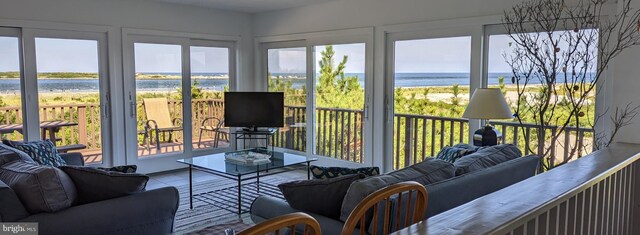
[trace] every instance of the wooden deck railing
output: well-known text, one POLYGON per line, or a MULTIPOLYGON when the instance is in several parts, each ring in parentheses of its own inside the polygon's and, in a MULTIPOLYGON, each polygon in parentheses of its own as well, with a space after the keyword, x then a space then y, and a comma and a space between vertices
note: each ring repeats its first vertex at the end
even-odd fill
MULTIPOLYGON (((55 136, 60 139, 60 145, 83 144, 87 146, 87 149, 98 149, 102 148, 101 136, 100 107, 98 104, 69 104, 65 105, 44 105, 40 107, 40 121, 61 120, 78 123, 79 125, 62 128, 55 136)), ((0 107, 0 113, 2 113, 2 118, 0 118, 0 123, 5 124, 22 123, 22 110, 18 107, 0 107)), ((7 135, 11 139, 22 139, 22 135, 18 132, 7 135)))
POLYGON ((467 142, 468 136, 468 119, 442 117, 422 115, 402 114, 396 114, 394 120, 394 169, 399 169, 422 161, 427 157, 435 156, 444 146, 451 146, 460 143, 467 142))
MULTIPOLYGON (((426 157, 434 156, 444 147, 468 141, 469 128, 467 119, 407 114, 396 114, 394 119, 393 162, 394 170, 422 161, 426 157)), ((491 122, 503 134, 502 143, 510 143, 518 145, 526 155, 543 151, 546 146, 554 146, 549 153, 551 165, 588 154, 592 148, 593 134, 592 129, 568 127, 553 144, 547 137, 556 134, 559 128, 551 126, 542 131, 536 124, 523 124, 512 122, 491 122)), ((315 114, 316 123, 315 128, 315 154, 356 162, 363 162, 363 110, 327 108, 317 108, 315 114)), ((88 149, 101 149, 100 109, 98 104, 75 104, 73 105, 50 105, 41 107, 41 120, 63 120, 77 122, 79 126, 62 129, 59 135, 63 145, 79 143, 87 145, 88 149)), ((307 123, 306 107, 296 106, 285 106, 286 127, 275 135, 275 146, 305 152, 307 148, 306 132, 308 127, 314 126, 307 123)), ((205 119, 209 117, 223 118, 224 104, 223 99, 196 99, 192 101, 193 131, 193 139, 197 140, 199 129, 205 119)), ((0 124, 22 123, 21 111, 19 107, 0 107, 0 124)), ((172 118, 182 117, 182 101, 169 100, 169 107, 172 118)), ((12 139, 22 139, 19 133, 7 136, 12 139)), ((143 114, 142 102, 139 102, 138 113, 143 114)), ((209 120, 205 125, 215 125, 214 120, 209 120)), ((140 123, 142 123, 143 115, 139 115, 140 123)), ((209 131, 204 134, 211 139, 209 131)))
POLYGON ((315 152, 317 155, 328 156, 339 159, 362 163, 363 161, 363 110, 342 109, 332 108, 316 108, 316 139, 316 147, 315 152))

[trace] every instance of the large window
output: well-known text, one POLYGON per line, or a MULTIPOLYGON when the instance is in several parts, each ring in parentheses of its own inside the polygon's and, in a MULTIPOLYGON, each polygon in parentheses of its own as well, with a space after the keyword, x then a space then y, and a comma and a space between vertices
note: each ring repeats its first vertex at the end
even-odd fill
POLYGON ((198 149, 224 148, 229 146, 229 129, 224 127, 224 92, 229 90, 230 83, 229 82, 230 75, 229 64, 229 48, 202 46, 190 46, 191 78, 192 118, 193 148, 198 149))
POLYGON ((264 72, 268 79, 268 91, 285 92, 285 127, 280 129, 276 136, 276 147, 303 152, 309 155, 319 156, 338 165, 353 166, 371 163, 372 157, 367 158, 366 142, 371 139, 366 137, 367 127, 370 123, 368 117, 369 101, 366 96, 367 90, 373 88, 367 81, 373 77, 368 76, 372 57, 367 53, 371 48, 365 36, 355 37, 352 36, 318 40, 299 40, 283 42, 263 43, 263 66, 267 67, 264 72))
POLYGON ((138 128, 139 139, 138 156, 142 158, 164 153, 182 152, 184 143, 183 128, 182 79, 182 52, 181 45, 142 43, 135 43, 135 72, 138 128))
POLYGON ((0 138, 14 140, 22 140, 23 138, 21 131, 14 130, 16 126, 20 126, 23 124, 22 113, 22 105, 21 84, 20 79, 21 75, 19 38, 16 36, 3 36, 0 33, 0 138))
MULTIPOLYGON (((531 124, 540 123, 538 112, 544 105, 546 98, 544 90, 546 86, 545 78, 552 77, 544 75, 555 73, 555 77, 557 86, 553 86, 553 95, 549 96, 550 109, 546 112, 545 117, 547 123, 544 133, 535 128, 520 125, 517 119, 506 121, 500 120, 491 121, 503 134, 503 142, 517 144, 525 154, 543 152, 552 161, 551 165, 562 163, 590 153, 593 147, 594 135, 592 129, 595 118, 595 103, 596 93, 595 88, 586 94, 584 105, 580 106, 576 112, 580 115, 580 128, 576 130, 576 120, 570 120, 567 124, 568 128, 562 133, 557 130, 563 125, 574 108, 573 104, 588 87, 595 77, 596 51, 590 52, 591 59, 586 59, 584 54, 572 56, 579 59, 567 59, 572 50, 583 52, 589 48, 594 49, 595 45, 585 46, 580 43, 569 45, 566 40, 577 40, 572 29, 568 31, 558 31, 552 34, 551 38, 558 43, 557 48, 550 48, 549 38, 546 33, 532 33, 526 34, 539 48, 541 58, 546 58, 544 63, 550 64, 555 52, 558 63, 563 64, 554 71, 527 71, 538 67, 530 63, 533 59, 527 58, 514 52, 517 46, 515 41, 509 36, 505 34, 489 34, 487 73, 487 82, 489 87, 500 88, 512 109, 524 123, 531 124), (518 72, 518 76, 513 75, 518 72)), ((597 31, 585 30, 584 35, 592 33, 597 36, 597 31)))
POLYGON ((150 172, 173 169, 180 166, 175 160, 185 157, 221 152, 230 147, 230 129, 225 127, 224 112, 224 91, 233 91, 235 72, 235 43, 230 41, 199 40, 182 37, 166 37, 130 35, 125 38, 124 72, 125 76, 125 100, 128 104, 125 122, 127 136, 126 147, 128 163, 138 164, 142 172, 150 172))
POLYGON ((297 47, 293 48, 267 49, 268 73, 268 91, 273 92, 284 92, 285 96, 285 127, 281 129, 276 135, 276 141, 275 146, 298 151, 305 152, 307 147, 306 136, 306 127, 307 119, 306 115, 307 101, 307 80, 306 47, 297 47))
POLYGON ((394 128, 393 133, 394 157, 393 162, 394 170, 417 163, 430 156, 434 156, 446 145, 451 145, 467 141, 468 127, 461 117, 468 102, 470 88, 471 36, 466 36, 458 37, 400 40, 394 42, 394 128))
POLYGON ((58 146, 59 151, 64 152, 68 150, 82 151, 87 164, 102 162, 102 121, 100 97, 99 50, 97 40, 62 39, 54 38, 35 38, 36 50, 40 125, 42 138, 49 139, 58 146))
POLYGON ((365 106, 365 43, 355 43, 353 44, 319 45, 314 47, 315 57, 315 121, 315 144, 314 155, 327 156, 344 160, 361 163, 364 161, 363 157, 365 106))

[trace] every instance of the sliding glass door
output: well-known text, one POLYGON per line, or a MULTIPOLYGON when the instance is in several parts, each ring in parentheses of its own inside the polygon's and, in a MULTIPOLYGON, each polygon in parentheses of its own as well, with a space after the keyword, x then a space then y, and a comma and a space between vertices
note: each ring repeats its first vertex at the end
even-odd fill
POLYGON ((222 151, 229 147, 229 132, 224 126, 224 91, 230 91, 235 75, 235 43, 164 37, 134 36, 125 46, 125 92, 129 106, 127 112, 127 164, 138 164, 142 172, 151 172, 172 169, 178 167, 176 159, 197 154, 203 154, 222 151))
POLYGON ((101 77, 106 77, 101 74, 99 40, 93 39, 60 38, 48 37, 35 37, 39 114, 41 129, 41 138, 52 140, 60 152, 79 151, 83 153, 86 164, 102 163, 103 155, 103 125, 101 105, 101 77))
POLYGON ((304 40, 261 44, 263 76, 265 77, 267 91, 285 92, 285 126, 277 133, 275 146, 288 151, 302 152, 311 155, 322 157, 321 160, 332 161, 334 165, 354 166, 372 164, 372 160, 365 145, 372 139, 364 133, 370 131, 368 90, 372 89, 371 83, 367 82, 371 77, 370 71, 372 60, 367 51, 371 50, 371 45, 362 40, 351 38, 337 41, 329 40, 304 40))
POLYGON ((235 70, 231 69, 235 61, 234 44, 227 42, 217 42, 197 40, 192 40, 190 47, 190 81, 192 120, 192 145, 194 150, 204 151, 219 148, 224 149, 230 146, 230 138, 229 129, 224 127, 224 92, 230 91, 232 79, 230 79, 235 77, 235 70))
POLYGON ((184 151, 184 120, 183 116, 182 87, 183 74, 182 67, 182 46, 177 44, 143 43, 134 43, 135 69, 135 92, 137 128, 136 129, 139 145, 137 153, 138 158, 148 158, 167 153, 179 153, 184 151))
POLYGON ((81 152, 85 158, 85 164, 109 164, 111 159, 104 159, 104 156, 109 156, 110 150, 105 147, 109 145, 110 121, 108 114, 108 87, 107 38, 105 33, 34 29, 26 28, 18 29, 0 28, 0 134, 2 139, 31 141, 49 139, 56 145, 58 152, 81 152))
POLYGON ((469 129, 467 120, 461 118, 470 96, 471 88, 471 50, 472 36, 450 34, 438 35, 392 35, 388 42, 388 47, 392 53, 388 62, 390 69, 386 72, 390 78, 388 94, 393 98, 393 108, 389 114, 388 120, 393 122, 387 125, 390 131, 387 137, 387 142, 392 141, 393 159, 386 159, 387 163, 391 163, 394 170, 418 163, 428 157, 434 156, 445 146, 449 146, 468 141, 469 129))
POLYGON ((365 43, 318 45, 314 46, 314 64, 315 102, 314 116, 315 146, 313 154, 359 163, 364 163, 363 153, 365 120, 368 111, 365 102, 365 93, 366 81, 365 76, 366 58, 365 54, 366 48, 365 43))
POLYGON ((307 105, 307 66, 306 61, 307 53, 305 47, 291 47, 287 48, 281 48, 267 49, 267 56, 268 86, 267 90, 270 92, 284 92, 285 96, 284 100, 285 106, 285 118, 284 122, 286 126, 277 133, 275 146, 295 151, 306 152, 307 146, 307 114, 306 109, 307 105))
POLYGON ((22 115, 23 111, 22 86, 21 79, 22 75, 21 50, 21 30, 13 28, 0 28, 0 138, 11 140, 24 140, 21 131, 16 131, 16 128, 23 125, 23 120, 22 115))

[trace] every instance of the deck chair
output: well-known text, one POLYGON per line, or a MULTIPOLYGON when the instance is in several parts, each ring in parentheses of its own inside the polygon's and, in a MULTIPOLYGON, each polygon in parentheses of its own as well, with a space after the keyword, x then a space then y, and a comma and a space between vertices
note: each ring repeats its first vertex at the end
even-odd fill
POLYGON ((156 145, 157 149, 160 150, 160 142, 159 133, 169 133, 169 140, 172 141, 173 139, 173 131, 181 131, 183 130, 181 118, 174 118, 172 121, 169 110, 168 101, 166 98, 147 98, 143 99, 143 103, 144 111, 146 116, 145 131, 145 136, 148 136, 151 140, 153 134, 155 133, 155 137, 156 145))
MULTIPOLYGON (((236 235, 246 235, 287 234, 316 235, 321 235, 322 233, 320 225, 316 219, 306 213, 300 212, 295 212, 288 214, 282 215, 259 223, 254 226, 240 232, 236 235)), ((233 231, 232 234, 236 234, 233 231)))
POLYGON ((203 132, 215 132, 213 148, 218 148, 219 146, 218 141, 219 141, 221 137, 225 137, 228 142, 229 140, 229 128, 222 127, 224 126, 224 119, 219 119, 214 117, 210 117, 203 120, 200 127, 199 139, 198 143, 198 147, 200 147, 202 142, 202 138, 203 132), (212 121, 213 121, 214 125, 206 125, 212 121))

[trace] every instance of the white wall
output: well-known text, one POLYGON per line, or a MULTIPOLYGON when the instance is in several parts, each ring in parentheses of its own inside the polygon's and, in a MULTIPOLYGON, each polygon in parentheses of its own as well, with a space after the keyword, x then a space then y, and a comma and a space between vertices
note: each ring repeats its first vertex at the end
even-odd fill
POLYGON ((479 1, 457 0, 338 0, 299 8, 276 11, 258 14, 254 16, 253 23, 254 35, 260 36, 319 31, 388 25, 426 21, 484 16, 501 14, 504 10, 521 0, 487 0, 479 1))
MULTIPOLYGON (((611 67, 613 70, 611 81, 611 89, 605 90, 611 95, 607 97, 611 99, 609 108, 612 113, 616 107, 624 108, 627 104, 640 105, 640 74, 640 44, 629 49, 616 58, 614 63, 611 67)), ((631 125, 622 129, 616 139, 617 141, 633 143, 640 143, 640 115, 633 120, 631 125)), ((631 5, 636 9, 640 9, 640 1, 632 1, 631 5)))

